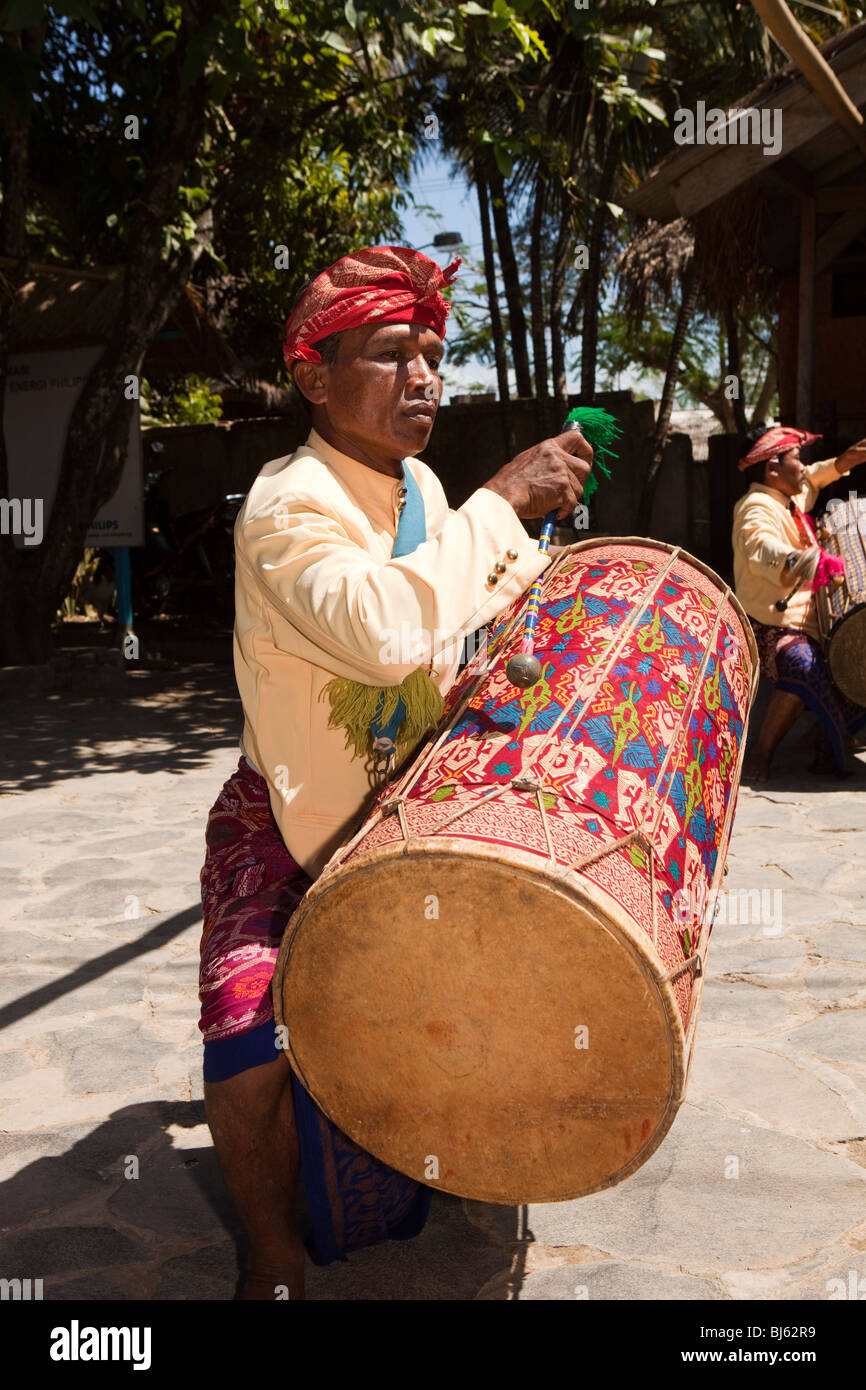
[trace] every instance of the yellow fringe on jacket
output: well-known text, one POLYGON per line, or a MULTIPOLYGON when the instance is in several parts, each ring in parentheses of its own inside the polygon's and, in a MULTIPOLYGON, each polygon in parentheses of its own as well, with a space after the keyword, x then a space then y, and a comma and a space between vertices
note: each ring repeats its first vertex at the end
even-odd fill
POLYGON ((406 708, 406 714, 395 739, 398 762, 417 745, 423 735, 438 724, 444 708, 443 696, 427 671, 421 666, 410 673, 399 686, 377 687, 363 684, 350 678, 336 677, 323 688, 319 699, 329 696, 331 707, 329 726, 346 730, 346 748, 354 746, 353 758, 373 755, 371 725, 377 714, 380 726, 385 726, 395 712, 398 700, 402 700, 406 708), (383 707, 379 710, 380 696, 384 697, 383 707))

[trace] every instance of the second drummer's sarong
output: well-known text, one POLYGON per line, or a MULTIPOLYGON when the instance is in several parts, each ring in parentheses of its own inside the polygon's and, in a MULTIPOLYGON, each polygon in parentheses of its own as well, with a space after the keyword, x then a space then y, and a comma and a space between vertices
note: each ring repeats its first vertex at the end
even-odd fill
POLYGON ((817 641, 800 630, 768 625, 750 617, 760 658, 762 673, 774 682, 777 689, 797 695, 811 712, 817 715, 829 743, 839 772, 845 772, 848 737, 866 726, 866 710, 846 699, 834 687, 817 641))
MULTIPOLYGON (((267 783, 244 757, 209 812, 206 836, 206 859, 201 876, 204 927, 201 944, 200 995, 202 1010, 199 1026, 205 1043, 204 1074, 206 1083, 226 1080, 247 1068, 275 1061, 280 1046, 273 1015, 271 985, 277 954, 288 921, 312 881, 287 851, 271 811, 267 783)), ((327 1119, 292 1072, 292 1085, 301 1162, 301 1174, 312 1230, 310 1253, 317 1264, 327 1264, 353 1251, 388 1239, 410 1239, 422 1230, 430 1207, 431 1190, 374 1159, 327 1119)))

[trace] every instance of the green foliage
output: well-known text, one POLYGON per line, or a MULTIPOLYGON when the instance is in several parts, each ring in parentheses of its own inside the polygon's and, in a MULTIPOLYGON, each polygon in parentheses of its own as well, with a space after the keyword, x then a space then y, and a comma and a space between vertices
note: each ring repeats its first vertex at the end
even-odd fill
MULTIPOLYGON (((479 167, 506 178, 506 202, 518 259, 521 297, 528 315, 532 268, 542 288, 542 306, 549 352, 555 245, 565 229, 567 260, 558 272, 565 311, 563 336, 575 336, 590 314, 601 309, 598 387, 614 376, 653 373, 655 392, 667 366, 678 301, 650 310, 639 332, 629 330, 612 306, 615 290, 614 263, 632 231, 621 200, 671 148, 670 124, 674 110, 702 99, 709 105, 727 105, 782 66, 783 59, 751 5, 741 0, 696 0, 692 3, 615 0, 581 9, 563 0, 556 3, 514 6, 539 37, 531 55, 506 53, 497 48, 502 27, 479 18, 469 67, 441 67, 435 107, 453 163, 473 181, 479 167), (577 244, 591 245, 591 269, 576 267, 572 260, 577 244), (616 158, 611 186, 600 175, 611 148, 616 158), (538 187, 545 191, 540 223, 532 221, 538 187)), ((689 334, 678 380, 681 401, 703 401, 729 421, 732 406, 724 399, 726 338, 717 318, 699 313, 689 334)), ((484 284, 477 265, 465 266, 453 321, 459 332, 449 340, 449 361, 463 364, 474 358, 490 363, 495 356, 484 284)), ((737 305, 743 395, 748 409, 765 403, 774 356, 773 329, 761 307, 744 301, 737 305)), ((792 0, 794 11, 820 41, 864 16, 866 6, 792 0)), ((499 305, 508 324, 500 281, 499 305)))
POLYGON ((81 558, 70 583, 69 589, 55 616, 63 620, 68 620, 77 615, 86 616, 87 606, 85 596, 86 589, 96 580, 103 565, 103 552, 98 548, 85 547, 81 558))
MULTIPOLYGON (((666 369, 677 305, 662 308, 649 306, 638 328, 628 324, 623 316, 613 307, 603 315, 600 324, 600 386, 612 389, 620 376, 642 371, 663 376, 666 369)), ((678 405, 683 408, 693 405, 703 405, 711 409, 727 429, 731 427, 731 410, 725 390, 727 372, 725 331, 717 316, 705 313, 695 316, 682 357, 678 381, 678 405)), ((738 338, 741 356, 741 379, 739 387, 747 417, 751 418, 760 399, 765 380, 775 361, 775 326, 753 307, 738 319, 738 338)), ((772 409, 767 409, 767 419, 772 415, 772 409)))
MULTIPOLYGON (((616 0, 579 9, 569 0, 486 0, 447 4, 432 0, 295 1, 213 0, 201 8, 169 0, 2 0, 0 29, 45 24, 41 56, 0 40, 0 118, 31 113, 28 252, 33 259, 81 266, 118 264, 134 257, 144 218, 160 218, 163 260, 171 264, 194 243, 205 245, 194 278, 208 290, 208 307, 251 375, 280 379, 282 323, 300 289, 317 271, 352 245, 397 240, 414 158, 422 148, 423 120, 433 111, 441 121, 442 147, 471 178, 476 160, 506 181, 507 204, 518 247, 525 302, 532 254, 540 264, 548 323, 554 246, 564 221, 574 242, 590 239, 597 207, 602 209, 597 303, 609 301, 612 264, 629 231, 619 200, 670 147, 669 116, 678 104, 731 101, 781 63, 752 7, 741 0, 696 0, 690 4, 616 0), (155 161, 170 147, 180 118, 177 99, 203 86, 207 98, 198 149, 171 204, 144 207, 142 196, 155 161), (528 223, 539 179, 546 187, 540 244, 532 248, 528 223), (613 191, 601 187, 600 170, 612 137, 619 143, 613 191), (125 122, 138 119, 138 139, 126 139, 125 122)), ((449 360, 493 357, 483 277, 462 275, 449 360)), ((845 0, 791 0, 794 11, 818 41, 864 17, 866 5, 845 0)), ((563 273, 567 331, 574 334, 586 306, 580 296, 583 278, 569 263, 563 273)), ((701 376, 708 329, 698 328, 687 377, 700 390, 712 389, 701 376)), ((664 343, 668 320, 648 326, 634 361, 664 343)), ((629 349, 608 321, 607 366, 629 349)))
POLYGON ((7 25, 45 23, 44 47, 39 58, 0 39, 0 115, 30 111, 30 207, 27 213, 30 257, 86 267, 134 260, 141 232, 151 217, 159 217, 162 259, 171 265, 193 244, 204 247, 195 278, 210 282, 209 306, 251 375, 279 377, 281 328, 296 293, 319 269, 352 246, 398 239, 413 151, 436 85, 435 68, 463 62, 466 32, 494 25, 503 30, 501 49, 520 54, 537 50, 535 32, 518 7, 494 0, 492 7, 389 0, 336 7, 318 0, 262 5, 252 0, 212 0, 201 8, 160 0, 113 0, 45 5, 25 0, 6 0, 7 25), (196 153, 170 203, 144 198, 154 164, 170 151, 183 121, 195 119, 193 95, 203 90, 206 98, 196 153))
POLYGON ((208 424, 222 418, 223 408, 221 398, 210 390, 207 379, 191 373, 162 390, 143 379, 141 385, 141 422, 144 429, 172 425, 208 424))

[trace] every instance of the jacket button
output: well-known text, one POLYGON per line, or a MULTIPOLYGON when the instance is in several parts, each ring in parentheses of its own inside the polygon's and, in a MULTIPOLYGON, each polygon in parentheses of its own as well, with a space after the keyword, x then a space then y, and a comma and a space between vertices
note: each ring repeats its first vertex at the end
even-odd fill
POLYGON ((506 572, 506 568, 505 564, 500 561, 495 564, 494 568, 496 573, 501 575, 506 572))
POLYGON ((494 573, 490 573, 487 578, 488 584, 495 585, 498 583, 498 575, 494 573))
POLYGON ((506 556, 509 561, 513 561, 517 560, 518 556, 518 552, 513 549, 507 549, 506 556))

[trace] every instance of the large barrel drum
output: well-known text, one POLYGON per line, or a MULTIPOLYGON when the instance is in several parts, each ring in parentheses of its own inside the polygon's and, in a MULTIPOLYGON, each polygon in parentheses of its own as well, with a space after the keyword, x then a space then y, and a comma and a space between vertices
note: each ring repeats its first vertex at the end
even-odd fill
POLYGON ((828 585, 819 589, 816 596, 820 631, 824 642, 825 656, 832 677, 840 692, 856 704, 866 707, 866 500, 852 496, 846 501, 832 498, 821 531, 821 542, 830 553, 842 559, 845 567, 844 580, 840 585, 828 585))
POLYGON ((505 611, 448 696, 443 722, 381 796, 376 808, 310 889, 287 928, 275 977, 275 1010, 287 1030, 289 1062, 325 1113, 367 1151, 404 1173, 448 1192, 500 1204, 565 1200, 606 1188, 635 1171, 660 1144, 684 1096, 712 915, 722 879, 758 666, 750 625, 729 589, 708 568, 679 549, 646 539, 580 542, 558 557, 545 573, 535 648, 543 673, 535 687, 520 691, 507 681, 505 663, 519 648, 526 595, 505 611))

